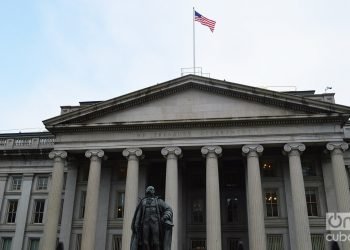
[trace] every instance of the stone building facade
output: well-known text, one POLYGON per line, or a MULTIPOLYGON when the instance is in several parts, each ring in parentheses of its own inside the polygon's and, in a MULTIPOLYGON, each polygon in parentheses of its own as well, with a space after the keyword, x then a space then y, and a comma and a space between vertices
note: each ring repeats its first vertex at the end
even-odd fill
MULTIPOLYGON (((348 170, 350 155, 347 151, 350 138, 350 107, 334 104, 334 94, 316 95, 313 91, 293 92, 277 92, 193 75, 189 75, 105 101, 97 102, 84 102, 77 106, 62 106, 60 115, 44 121, 48 132, 36 133, 0 134, 0 227, 1 249, 24 250, 54 250, 58 242, 63 242, 64 249, 75 250, 105 249, 110 250, 128 250, 131 234, 130 226, 134 210, 147 185, 155 186, 157 194, 174 208, 173 250, 237 250, 239 244, 250 250, 281 249, 291 250, 328 249, 325 215, 329 212, 350 212, 350 200, 348 170)), ((343 249, 350 249, 349 242, 340 244, 343 249)))

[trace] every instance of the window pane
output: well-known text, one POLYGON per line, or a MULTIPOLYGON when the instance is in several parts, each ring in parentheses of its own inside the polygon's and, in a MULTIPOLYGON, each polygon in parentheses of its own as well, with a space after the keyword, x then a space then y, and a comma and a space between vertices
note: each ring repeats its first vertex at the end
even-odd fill
POLYGON ((40 239, 36 238, 32 238, 31 240, 30 238, 29 250, 39 250, 39 245, 40 239))
POLYGON ((16 217, 17 208, 18 204, 18 200, 9 200, 8 203, 7 221, 7 223, 15 223, 16 217))
POLYGON ((277 217, 279 216, 278 201, 278 196, 276 191, 268 191, 266 192, 265 193, 265 198, 266 212, 266 216, 269 217, 277 217))
POLYGON ((11 250, 12 238, 2 238, 2 248, 0 249, 5 250, 11 250))
POLYGON ((122 244, 120 243, 122 243, 122 239, 120 235, 113 235, 112 250, 121 250, 122 248, 121 249, 122 244))
POLYGON ((283 236, 281 235, 267 235, 267 250, 283 250, 283 236))
POLYGON ((48 182, 48 177, 46 176, 40 176, 39 178, 38 176, 37 185, 37 190, 47 190, 48 182))
POLYGON ((206 241, 203 239, 199 240, 191 240, 191 250, 205 250, 206 248, 206 241))
POLYGON ((17 190, 21 190, 22 178, 22 176, 12 176, 11 179, 12 180, 11 183, 11 187, 10 189, 14 191, 17 190))
POLYGON ((307 207, 308 212, 308 216, 318 216, 318 209, 317 194, 317 190, 313 188, 306 188, 305 191, 307 207))
POLYGON ((262 174, 265 177, 274 177, 276 176, 276 172, 274 166, 273 168, 273 163, 271 162, 266 161, 261 164, 262 174))
POLYGON ((125 193, 123 192, 118 192, 117 195, 117 208, 116 212, 117 218, 123 218, 124 214, 124 207, 125 193))
POLYGON ((242 250, 244 249, 244 245, 241 239, 235 238, 229 238, 228 241, 228 250, 242 250))
POLYGON ((194 199, 192 205, 192 222, 195 223, 204 223, 204 203, 202 199, 194 199))
POLYGON ((45 203, 45 200, 35 200, 34 204, 33 217, 33 223, 43 223, 43 219, 45 203))
POLYGON ((238 222, 239 220, 239 197, 237 196, 233 196, 232 198, 228 198, 226 199, 227 203, 227 221, 230 222, 238 222))

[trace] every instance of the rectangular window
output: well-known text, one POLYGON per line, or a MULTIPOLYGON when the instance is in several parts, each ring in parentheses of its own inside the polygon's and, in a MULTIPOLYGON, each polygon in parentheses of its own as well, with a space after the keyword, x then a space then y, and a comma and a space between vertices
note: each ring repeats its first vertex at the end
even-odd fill
POLYGON ((206 249, 205 244, 206 246, 205 242, 206 243, 204 239, 198 239, 194 240, 191 240, 191 250, 204 250, 206 249))
POLYGON ((39 245, 40 239, 38 238, 32 238, 30 239, 29 240, 29 245, 28 249, 31 250, 39 250, 39 245))
POLYGON ((308 212, 308 216, 318 216, 318 209, 317 194, 317 190, 313 188, 306 188, 305 192, 306 198, 307 208, 308 212))
POLYGON ((204 222, 204 204, 203 199, 194 199, 192 203, 192 222, 195 224, 203 224, 204 222))
POLYGON ((226 199, 227 205, 227 222, 238 222, 239 220, 239 199, 237 195, 233 196, 226 199))
POLYGON ((122 245, 122 237, 119 235, 113 235, 112 248, 112 250, 121 250, 122 248, 121 249, 122 245))
POLYGON ((243 243, 240 239, 236 238, 229 238, 228 241, 228 250, 239 250, 244 249, 243 243))
POLYGON ((48 176, 39 176, 37 180, 37 190, 47 190, 48 184, 48 176))
POLYGON ((266 217, 277 217, 279 216, 278 205, 279 207, 277 191, 266 191, 265 194, 266 217))
POLYGON ((84 218, 85 208, 86 195, 86 191, 82 191, 81 193, 80 202, 79 217, 80 218, 84 218))
POLYGON ((194 239, 196 240, 191 240, 191 250, 206 250, 206 240, 204 239, 194 239))
POLYGON ((18 204, 18 200, 9 200, 8 202, 7 219, 7 223, 15 223, 17 210, 18 204))
POLYGON ((34 224, 38 224, 43 223, 44 210, 45 206, 45 200, 36 200, 34 201, 34 205, 32 221, 34 224))
POLYGON ((5 238, 2 238, 1 245, 1 250, 11 250, 12 240, 12 238, 7 237, 3 237, 5 238))
POLYGON ((77 234, 76 237, 76 239, 75 250, 81 250, 81 241, 82 235, 81 234, 77 234))
POLYGON ((13 191, 17 191, 21 190, 22 180, 22 176, 12 176, 11 179, 11 185, 10 190, 13 191))
POLYGON ((266 161, 261 164, 262 174, 263 177, 275 177, 276 175, 276 173, 273 163, 268 161, 266 161))
POLYGON ((323 250, 327 249, 325 247, 325 239, 323 234, 311 234, 312 250, 323 250))
POLYGON ((267 249, 270 250, 282 250, 284 249, 283 244, 283 235, 279 235, 277 234, 275 235, 267 235, 267 249))
POLYGON ((116 217, 119 218, 123 218, 124 216, 124 207, 125 197, 125 193, 123 192, 118 192, 117 194, 117 198, 116 213, 116 217))

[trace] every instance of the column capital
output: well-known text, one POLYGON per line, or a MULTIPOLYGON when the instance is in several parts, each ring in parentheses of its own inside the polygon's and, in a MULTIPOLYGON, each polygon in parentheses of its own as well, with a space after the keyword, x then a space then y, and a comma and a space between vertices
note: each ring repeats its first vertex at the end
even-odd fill
POLYGON ((203 156, 210 157, 214 156, 216 157, 220 157, 222 153, 222 148, 219 146, 212 145, 210 146, 204 146, 201 148, 201 152, 203 156))
POLYGON ((128 160, 133 159, 137 159, 141 158, 141 160, 144 156, 142 150, 143 149, 137 148, 128 148, 124 149, 122 153, 124 157, 126 157, 128 160))
POLYGON ((339 153, 341 153, 345 151, 349 148, 349 146, 346 142, 340 141, 336 142, 330 142, 326 144, 326 146, 327 150, 332 152, 332 151, 334 152, 339 151, 339 153))
POLYGON ((92 160, 94 159, 98 159, 100 160, 104 155, 104 151, 102 150, 87 150, 85 153, 85 157, 86 157, 92 160))
POLYGON ((286 143, 283 148, 284 152, 285 152, 290 156, 296 155, 300 155, 301 153, 305 151, 306 148, 304 144, 300 143, 286 143))
POLYGON ((161 154, 166 158, 169 159, 167 158, 173 157, 177 159, 177 158, 181 158, 182 156, 182 151, 180 147, 173 146, 169 146, 167 147, 166 147, 161 150, 161 154))
POLYGON ((58 150, 54 150, 49 153, 49 158, 52 159, 59 159, 61 160, 67 158, 67 153, 66 151, 58 150))
POLYGON ((244 145, 242 148, 242 154, 248 157, 253 156, 257 157, 257 156, 261 155, 264 149, 262 145, 258 144, 252 144, 248 145, 244 145))

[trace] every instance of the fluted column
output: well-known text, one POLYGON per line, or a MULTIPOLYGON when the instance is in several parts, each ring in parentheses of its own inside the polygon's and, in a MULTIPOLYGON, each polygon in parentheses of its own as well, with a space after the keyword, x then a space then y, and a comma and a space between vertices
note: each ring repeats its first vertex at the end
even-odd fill
MULTIPOLYGON (((333 178, 334 187, 336 196, 338 212, 350 212, 350 198, 349 185, 343 156, 343 152, 347 150, 349 147, 347 143, 341 141, 337 142, 329 142, 326 146, 327 150, 329 150, 331 155, 333 178)), ((350 249, 350 241, 343 241, 342 243, 343 249, 350 249)), ((348 235, 348 231, 342 232, 346 235, 348 235)))
POLYGON ((178 220, 178 158, 182 156, 181 148, 177 147, 166 147, 161 150, 161 154, 167 159, 166 168, 166 180, 165 195, 165 199, 166 203, 172 207, 173 211, 173 224, 174 224, 172 237, 172 241, 171 250, 178 250, 178 237, 179 233, 178 220))
POLYGON ((61 205, 63 184, 64 182, 64 170, 65 160, 64 160, 67 156, 67 152, 63 151, 53 151, 49 153, 49 158, 54 160, 53 168, 51 185, 50 190, 48 197, 48 203, 46 216, 44 228, 44 232, 43 237, 41 241, 40 248, 42 250, 55 250, 56 248, 57 231, 58 227, 60 211, 61 205))
POLYGON ((222 148, 219 146, 205 146, 201 148, 201 152, 206 158, 206 217, 207 245, 207 249, 214 250, 222 250, 221 235, 221 226, 220 203, 219 175, 218 166, 218 156, 220 156, 222 152, 222 148))
POLYGON ((130 245, 132 233, 131 228, 132 220, 137 204, 138 190, 139 168, 139 160, 142 156, 142 150, 138 148, 128 148, 123 151, 122 155, 128 159, 128 160, 125 194, 124 217, 123 221, 122 244, 122 250, 130 250, 130 245))
POLYGON ((101 160, 104 155, 104 151, 100 150, 88 150, 85 154, 86 157, 90 159, 90 165, 86 196, 85 207, 84 220, 82 236, 82 241, 81 249, 88 250, 94 250, 95 246, 96 226, 99 202, 100 179, 101 173, 101 160))
POLYGON ((264 212, 261 180, 259 162, 259 156, 263 151, 263 145, 246 145, 241 148, 243 153, 247 158, 247 187, 248 223, 249 245, 249 250, 266 250, 266 237, 265 233, 264 212))
POLYGON ((343 152, 349 148, 348 144, 344 142, 331 142, 326 145, 327 150, 329 150, 331 155, 332 167, 333 177, 337 203, 338 207, 338 212, 350 212, 350 200, 349 185, 345 166, 343 156, 343 152))
POLYGON ((300 143, 290 143, 284 145, 284 151, 288 154, 289 160, 289 168, 291 188, 292 204, 293 211, 294 217, 294 224, 296 241, 295 243, 297 248, 296 250, 312 249, 310 230, 308 216, 306 201, 304 182, 301 162, 300 158, 300 154, 305 150, 305 145, 300 143))

